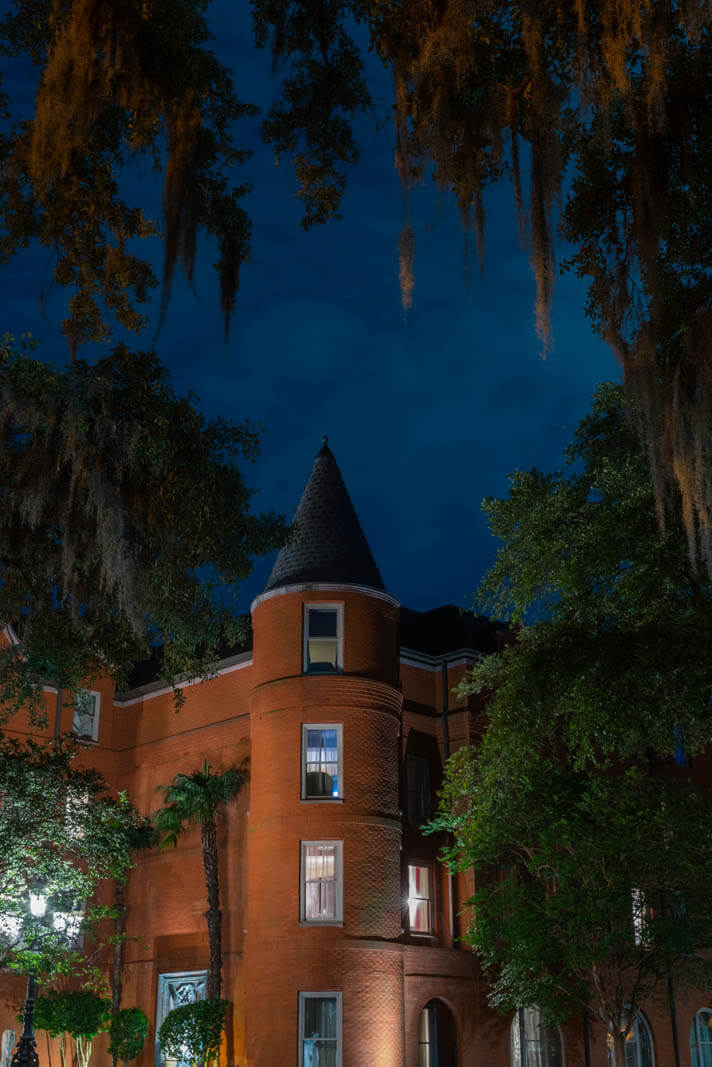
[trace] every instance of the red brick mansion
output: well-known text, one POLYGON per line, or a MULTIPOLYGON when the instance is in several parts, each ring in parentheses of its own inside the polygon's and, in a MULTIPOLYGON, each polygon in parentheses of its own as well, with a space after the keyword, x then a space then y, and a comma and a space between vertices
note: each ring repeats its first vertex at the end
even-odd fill
MULTIPOLYGON (((586 1067, 581 1019, 560 1030, 541 1027, 535 1009, 500 1018, 487 1007, 484 984, 472 952, 458 941, 465 919, 458 914, 474 888, 474 875, 453 877, 436 859, 443 840, 423 835, 418 827, 431 816, 447 754, 479 737, 483 711, 474 698, 456 699, 452 690, 476 658, 497 648, 504 636, 493 623, 447 606, 423 613, 406 609, 386 590, 333 456, 326 442, 318 453, 295 516, 297 534, 278 556, 265 590, 253 603, 251 641, 221 662, 216 679, 184 686, 186 704, 176 715, 171 690, 144 672, 125 693, 99 683, 76 710, 66 707, 63 727, 91 737, 87 758, 146 814, 161 804, 158 787, 209 762, 214 771, 249 759, 249 781, 219 819, 225 994, 233 1006, 222 1063, 243 1067, 586 1067)), ((129 881, 126 945, 122 1005, 141 1005, 152 1024, 140 1067, 166 1063, 155 1037, 162 1018, 175 1005, 204 996, 208 952, 199 830, 193 829, 173 851, 143 854, 129 881)), ((625 1067, 672 1067, 670 1020, 652 1012, 636 1019, 625 1067)), ((685 1067, 712 1067, 711 1009, 703 1001, 678 1007, 685 1067)), ((0 1028, 14 1027, 23 989, 20 981, 5 979, 0 1028)), ((593 1030, 591 1067, 608 1067, 605 1031, 593 1030)), ((105 1039, 96 1041, 92 1064, 108 1064, 105 1039)), ((37 1045, 43 1067, 49 1067, 50 1044, 40 1032, 37 1045)))

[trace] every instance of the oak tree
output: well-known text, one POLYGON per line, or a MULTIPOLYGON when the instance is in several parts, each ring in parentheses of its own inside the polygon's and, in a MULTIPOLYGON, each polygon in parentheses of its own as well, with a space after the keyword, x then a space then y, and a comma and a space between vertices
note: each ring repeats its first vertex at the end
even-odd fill
POLYGON ((222 417, 209 422, 198 409, 195 396, 177 397, 164 366, 153 352, 132 352, 121 346, 92 365, 78 359, 62 370, 40 362, 7 342, 0 350, 0 617, 13 631, 0 649, 0 708, 4 719, 27 703, 39 715, 43 708, 42 682, 71 692, 102 673, 124 684, 133 663, 152 654, 159 674, 172 684, 182 672, 198 678, 208 675, 221 650, 244 636, 235 605, 239 581, 251 572, 253 556, 282 544, 285 526, 275 514, 253 514, 251 498, 235 459, 254 457, 258 434, 249 424, 237 425, 222 417))
POLYGON ((547 475, 535 470, 513 474, 509 498, 484 502, 491 529, 501 542, 496 561, 480 588, 478 606, 514 618, 511 643, 476 666, 461 691, 488 693, 486 731, 479 747, 459 751, 448 764, 437 827, 454 833, 449 859, 457 866, 475 865, 476 890, 469 936, 492 980, 491 1002, 502 1010, 535 1004, 555 1022, 591 1006, 607 1023, 623 1063, 623 1041, 643 1000, 676 985, 703 988, 708 979, 709 889, 712 879, 712 795, 691 777, 710 740, 712 678, 705 646, 710 627, 710 581, 694 569, 689 556, 679 507, 662 533, 656 521, 655 493, 639 440, 625 412, 621 388, 607 384, 596 391, 592 413, 578 425, 563 471, 547 475))
POLYGON ((112 793, 98 770, 82 768, 76 761, 78 746, 72 738, 64 737, 57 744, 37 743, 8 738, 0 738, 0 963, 2 969, 49 979, 62 974, 81 974, 88 964, 77 944, 79 935, 105 913, 91 900, 104 879, 125 878, 134 861, 132 848, 138 837, 152 834, 151 824, 137 813, 125 796, 112 793), (29 895, 47 902, 47 913, 34 915, 29 895))
MULTIPOLYGON (((336 213, 345 182, 345 168, 357 153, 353 118, 373 108, 364 77, 362 34, 393 75, 397 166, 406 190, 428 175, 456 200, 465 228, 474 231, 483 254, 487 188, 496 181, 509 181, 536 279, 536 326, 544 348, 550 343, 549 315, 555 279, 558 207, 562 204, 561 229, 572 250, 565 265, 588 283, 587 309, 595 329, 611 345, 622 365, 628 392, 646 442, 661 523, 680 492, 692 555, 700 555, 712 571, 712 375, 710 371, 710 283, 707 251, 712 237, 710 174, 712 54, 712 15, 705 0, 672 0, 664 4, 635 0, 393 0, 305 3, 301 0, 253 0, 259 44, 270 40, 285 69, 282 96, 267 115, 263 132, 278 152, 292 154, 305 205, 305 224, 336 213), (524 187, 520 158, 529 165, 528 189, 524 187)), ((401 277, 405 304, 412 298, 413 231, 407 222, 401 240, 401 277)))

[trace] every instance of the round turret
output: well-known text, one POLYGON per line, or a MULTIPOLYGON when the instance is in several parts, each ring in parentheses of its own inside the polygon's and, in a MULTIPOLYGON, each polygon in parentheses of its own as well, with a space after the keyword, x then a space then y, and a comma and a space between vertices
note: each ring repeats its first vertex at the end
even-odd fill
POLYGON ((403 968, 398 755, 402 730, 397 648, 398 602, 386 593, 333 458, 326 444, 319 454, 295 518, 299 545, 287 545, 278 559, 265 592, 253 603, 254 681, 250 704, 252 751, 248 859, 248 921, 245 949, 246 1010, 249 1064, 310 1064, 311 1048, 333 1048, 345 1067, 401 1067, 403 1060, 403 968), (346 580, 334 580, 345 553, 351 559, 346 580))

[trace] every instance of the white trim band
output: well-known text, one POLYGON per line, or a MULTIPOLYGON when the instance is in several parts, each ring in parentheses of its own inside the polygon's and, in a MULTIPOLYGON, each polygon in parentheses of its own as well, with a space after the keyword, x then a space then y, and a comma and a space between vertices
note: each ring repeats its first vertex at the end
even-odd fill
POLYGON ((311 592, 355 592, 382 600, 397 608, 401 606, 399 601, 393 596, 384 591, 363 585, 343 583, 312 582, 281 586, 258 595, 252 602, 250 606, 251 613, 264 601, 274 597, 290 593, 311 592))

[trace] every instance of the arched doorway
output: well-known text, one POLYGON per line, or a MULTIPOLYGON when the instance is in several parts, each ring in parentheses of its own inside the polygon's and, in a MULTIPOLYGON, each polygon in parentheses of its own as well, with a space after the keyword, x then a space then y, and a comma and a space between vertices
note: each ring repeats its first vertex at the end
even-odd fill
POLYGON ((433 999, 427 1003, 420 1015, 418 1023, 418 1067, 458 1067, 456 1024, 453 1015, 445 1003, 439 999, 433 999))

